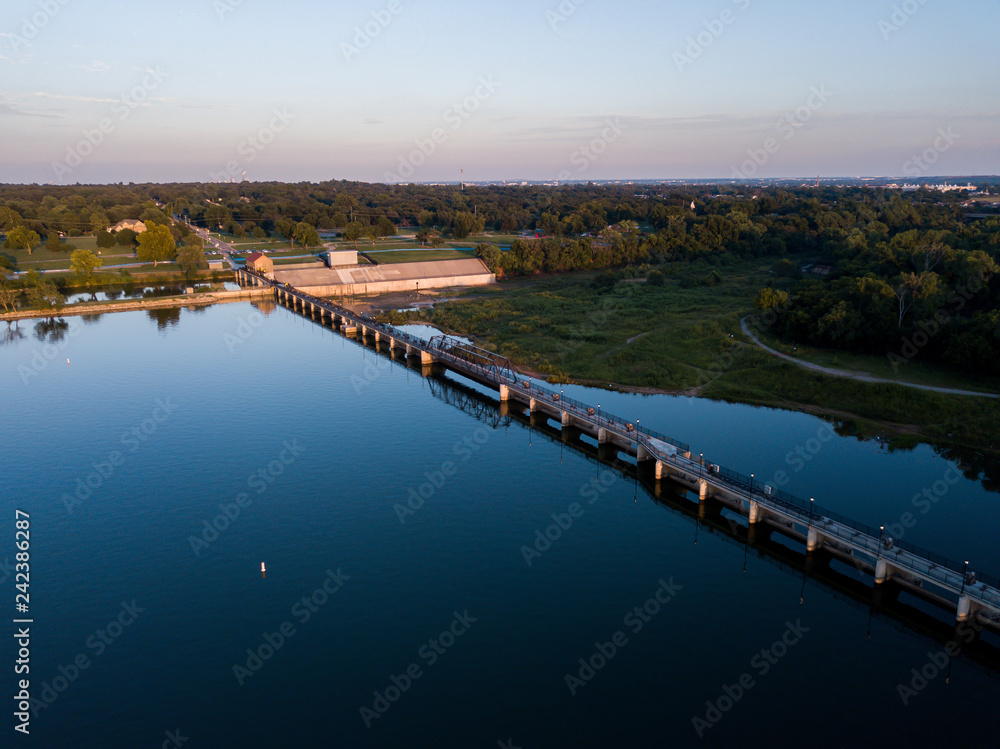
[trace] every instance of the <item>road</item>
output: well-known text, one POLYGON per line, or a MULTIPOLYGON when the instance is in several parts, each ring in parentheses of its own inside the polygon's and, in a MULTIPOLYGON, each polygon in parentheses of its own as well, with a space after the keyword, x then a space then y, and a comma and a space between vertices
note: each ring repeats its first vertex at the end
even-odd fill
POLYGON ((859 381, 880 384, 889 384, 946 394, 981 397, 997 399, 1000 395, 996 394, 924 385, 894 380, 883 379, 862 373, 826 367, 801 360, 780 352, 762 343, 748 328, 745 316, 740 322, 743 333, 760 348, 773 355, 804 368, 832 376, 843 377, 859 381))

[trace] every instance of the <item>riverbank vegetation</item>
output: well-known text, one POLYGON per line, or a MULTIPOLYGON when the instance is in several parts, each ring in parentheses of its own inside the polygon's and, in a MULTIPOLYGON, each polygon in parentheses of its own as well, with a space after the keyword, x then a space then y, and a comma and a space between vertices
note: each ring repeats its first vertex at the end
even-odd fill
MULTIPOLYGON (((985 467, 1000 456, 1000 402, 981 398, 940 394, 894 385, 871 384, 812 372, 765 353, 742 334, 739 320, 749 314, 753 329, 767 335, 772 316, 753 309, 762 281, 791 288, 795 281, 773 278, 774 259, 763 258, 715 264, 703 261, 668 263, 654 268, 639 266, 611 272, 538 277, 504 283, 500 288, 469 291, 427 310, 387 314, 385 318, 397 322, 423 320, 450 332, 473 337, 477 344, 509 357, 516 364, 556 382, 565 381, 651 392, 665 391, 811 412, 839 421, 841 431, 864 438, 882 437, 895 447, 910 447, 923 440, 962 454, 967 464, 985 467), (650 274, 659 272, 661 279, 651 283, 650 274)), ((951 369, 923 364, 920 380, 940 378, 949 384, 993 388, 999 383, 990 378, 960 380, 951 369)), ((863 366, 865 358, 857 354, 851 363, 863 366)))

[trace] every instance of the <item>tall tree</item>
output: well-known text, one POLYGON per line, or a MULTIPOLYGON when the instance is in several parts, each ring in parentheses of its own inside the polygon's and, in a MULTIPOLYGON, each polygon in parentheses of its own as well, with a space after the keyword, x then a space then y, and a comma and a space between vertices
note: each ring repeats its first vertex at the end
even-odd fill
POLYGON ((40 238, 39 234, 23 225, 19 225, 8 231, 7 236, 7 242, 10 247, 16 249, 27 249, 29 255, 31 255, 32 248, 40 243, 40 238))
POLYGON ((153 224, 148 227, 146 231, 138 235, 137 258, 141 261, 146 262, 153 261, 155 268, 158 262, 174 259, 176 252, 176 246, 174 238, 169 229, 165 226, 153 224))
POLYGON ((320 245, 321 241, 317 231, 313 226, 305 222, 300 222, 295 225, 291 239, 299 242, 299 244, 305 247, 316 247, 320 245))
POLYGON ((92 276, 95 269, 103 266, 103 260, 99 258, 89 249, 78 249, 73 251, 70 264, 71 270, 85 280, 89 280, 92 276))
POLYGON ((201 239, 195 235, 191 235, 180 248, 177 255, 177 263, 185 273, 186 277, 190 279, 194 277, 198 270, 207 267, 207 263, 201 239))

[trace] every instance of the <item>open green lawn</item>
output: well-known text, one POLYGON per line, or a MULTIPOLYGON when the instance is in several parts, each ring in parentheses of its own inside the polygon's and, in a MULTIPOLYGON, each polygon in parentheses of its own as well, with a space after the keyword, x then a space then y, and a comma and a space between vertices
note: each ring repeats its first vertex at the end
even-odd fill
POLYGON ((388 251, 366 251, 366 254, 381 264, 427 261, 464 259, 476 257, 474 250, 461 250, 445 248, 436 249, 388 251))

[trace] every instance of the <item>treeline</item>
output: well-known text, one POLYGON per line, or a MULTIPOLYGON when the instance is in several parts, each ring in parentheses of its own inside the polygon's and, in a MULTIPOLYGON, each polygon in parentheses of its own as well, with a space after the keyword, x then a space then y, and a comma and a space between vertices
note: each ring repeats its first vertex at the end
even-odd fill
POLYGON ((549 237, 598 236, 605 228, 628 221, 636 222, 664 252, 696 254, 724 249, 742 254, 817 252, 830 243, 845 242, 853 231, 889 236, 908 229, 958 230, 964 220, 957 195, 920 191, 906 195, 881 189, 824 187, 791 189, 732 186, 602 185, 465 187, 421 185, 390 185, 334 181, 315 184, 256 183, 76 186, 0 186, 0 231, 20 223, 46 237, 54 230, 70 237, 91 233, 127 218, 166 224, 173 214, 204 227, 263 238, 277 234, 289 239, 300 223, 321 231, 345 232, 362 236, 390 236, 393 229, 432 229, 458 240, 485 230, 507 233, 531 232, 549 237))
POLYGON ((985 249, 962 249, 959 237, 932 232, 880 242, 874 246, 839 252, 838 262, 825 280, 810 278, 795 282, 788 291, 765 289, 758 297, 758 308, 776 311, 775 331, 786 341, 887 356, 897 373, 914 358, 945 364, 968 374, 1000 375, 1000 282, 997 277, 1000 233, 994 228, 985 249))

